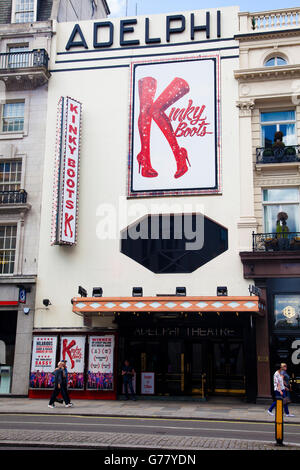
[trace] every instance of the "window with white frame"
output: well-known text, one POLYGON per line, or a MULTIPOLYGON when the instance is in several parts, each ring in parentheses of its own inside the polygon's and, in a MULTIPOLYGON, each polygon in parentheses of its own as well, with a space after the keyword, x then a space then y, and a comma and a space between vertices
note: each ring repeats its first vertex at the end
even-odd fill
POLYGON ((300 232, 299 203, 299 188, 295 187, 291 187, 289 188, 283 188, 263 189, 263 202, 264 224, 264 229, 266 233, 276 233, 277 223, 277 217, 280 212, 285 212, 288 217, 286 222, 289 232, 300 232))
POLYGON ((22 132, 24 129, 24 123, 25 101, 17 101, 15 102, 5 103, 2 107, 2 115, 1 132, 22 132))
POLYGON ((274 56, 269 58, 265 61, 264 65, 267 66, 271 67, 272 66, 276 66, 287 65, 287 60, 280 56, 274 56))
POLYGON ((5 161, 0 160, 0 192, 7 191, 16 191, 20 190, 21 186, 22 170, 22 160, 3 160, 5 161))
POLYGON ((27 45, 15 45, 11 46, 8 46, 8 68, 15 68, 28 67, 29 65, 29 46, 27 45))
POLYGON ((17 231, 17 225, 0 225, 0 274, 13 274, 14 270, 15 261, 16 253, 17 231))
POLYGON ((14 22, 17 23, 21 23, 34 22, 36 19, 36 0, 14 0, 14 22))
POLYGON ((295 110, 281 110, 283 111, 261 112, 260 115, 261 126, 262 146, 265 148, 270 147, 274 144, 274 140, 275 132, 281 131, 283 135, 283 143, 288 146, 296 145, 297 141, 296 136, 296 119, 295 110))

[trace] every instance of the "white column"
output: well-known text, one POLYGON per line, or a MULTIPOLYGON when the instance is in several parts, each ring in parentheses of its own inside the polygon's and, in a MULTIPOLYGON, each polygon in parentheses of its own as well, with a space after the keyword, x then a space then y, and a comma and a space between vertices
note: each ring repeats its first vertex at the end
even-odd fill
POLYGON ((239 151, 240 173, 240 217, 238 222, 239 242, 239 251, 252 251, 252 232, 257 230, 257 222, 254 216, 254 194, 253 171, 252 138, 252 111, 254 107, 254 101, 249 100, 237 102, 237 105, 240 111, 239 122, 239 151))

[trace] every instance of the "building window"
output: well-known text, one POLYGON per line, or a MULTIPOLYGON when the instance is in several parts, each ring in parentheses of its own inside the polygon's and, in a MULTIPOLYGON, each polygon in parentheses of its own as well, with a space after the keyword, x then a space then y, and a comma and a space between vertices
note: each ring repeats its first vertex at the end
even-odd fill
POLYGON ((7 103, 3 105, 2 114, 2 132, 22 132, 24 128, 24 113, 25 105, 24 101, 20 102, 15 102, 7 103))
POLYGON ((28 23, 35 21, 35 0, 15 0, 15 23, 25 23, 30 22, 28 23))
POLYGON ((8 56, 8 67, 11 68, 15 68, 28 67, 29 65, 29 47, 25 45, 22 45, 18 46, 9 46, 8 51, 9 55, 8 56))
POLYGON ((22 160, 2 161, 0 159, 0 192, 5 191, 16 191, 20 190, 21 186, 22 166, 22 160))
POLYGON ((295 110, 285 110, 287 111, 265 112, 261 112, 261 124, 262 146, 265 148, 273 146, 274 140, 275 132, 281 131, 283 135, 283 143, 288 146, 296 145, 297 142, 296 137, 296 125, 295 110))
POLYGON ((282 57, 278 56, 274 56, 266 60, 264 64, 266 66, 278 66, 287 65, 287 60, 282 57))
POLYGON ((300 232, 299 219, 299 188, 279 188, 277 189, 264 189, 263 192, 264 224, 264 229, 266 233, 277 233, 277 217, 280 212, 285 212, 288 216, 286 222, 289 232, 300 232))
POLYGON ((274 325, 276 329, 300 329, 300 295, 274 295, 274 325))
POLYGON ((0 226, 0 274, 13 274, 15 261, 16 249, 17 225, 7 225, 5 226, 0 226))

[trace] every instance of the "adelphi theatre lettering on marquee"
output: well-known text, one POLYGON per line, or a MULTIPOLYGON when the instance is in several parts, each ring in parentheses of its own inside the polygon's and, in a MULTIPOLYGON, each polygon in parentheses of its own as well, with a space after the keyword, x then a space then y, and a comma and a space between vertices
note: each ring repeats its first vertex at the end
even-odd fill
MULTIPOLYGON (((144 18, 136 18, 120 20, 119 27, 119 36, 118 38, 120 46, 139 46, 143 39, 136 36, 136 27, 142 20, 144 23, 144 41, 146 45, 158 45, 163 41, 170 42, 173 35, 177 35, 183 33, 189 29, 190 31, 190 40, 193 41, 199 38, 198 33, 206 33, 206 39, 210 39, 211 35, 211 16, 210 12, 206 12, 205 23, 198 22, 193 12, 189 17, 180 14, 176 15, 168 15, 165 19, 165 30, 160 37, 153 37, 151 34, 151 21, 148 17, 144 18)), ((109 21, 93 23, 93 47, 96 49, 111 47, 116 41, 115 24, 109 21)), ((82 47, 89 50, 89 46, 79 24, 76 24, 73 29, 65 48, 67 50, 76 47, 82 47)), ((213 20, 216 24, 217 37, 221 38, 221 11, 217 10, 213 20)))
POLYGON ((175 328, 165 328, 136 328, 134 331, 134 336, 174 337, 234 337, 238 336, 240 332, 234 329, 226 328, 195 328, 191 327, 181 328, 173 327, 175 328))

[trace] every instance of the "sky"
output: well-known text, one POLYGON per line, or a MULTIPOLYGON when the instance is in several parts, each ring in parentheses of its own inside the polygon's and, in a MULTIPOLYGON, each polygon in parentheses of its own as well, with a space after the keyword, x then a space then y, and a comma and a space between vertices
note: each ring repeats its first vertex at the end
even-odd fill
POLYGON ((282 0, 233 0, 229 1, 223 0, 212 0, 205 2, 197 0, 107 0, 111 13, 110 17, 119 17, 126 16, 126 8, 127 10, 127 16, 142 15, 184 11, 195 10, 228 6, 239 6, 241 11, 245 12, 250 11, 250 12, 270 10, 299 6, 299 0, 294 1, 290 0, 284 2, 284 6, 282 0))

